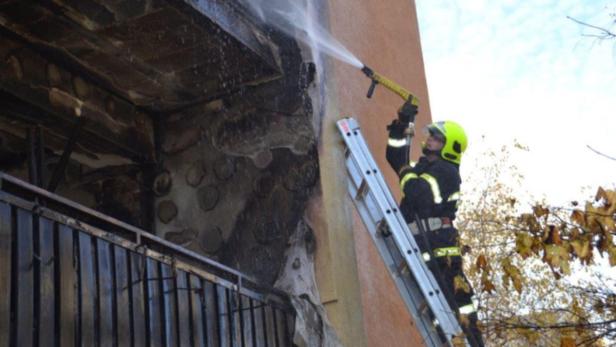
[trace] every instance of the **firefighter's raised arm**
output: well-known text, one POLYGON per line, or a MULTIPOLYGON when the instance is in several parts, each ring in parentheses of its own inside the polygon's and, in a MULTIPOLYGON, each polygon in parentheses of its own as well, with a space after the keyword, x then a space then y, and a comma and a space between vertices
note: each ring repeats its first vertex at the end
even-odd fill
POLYGON ((414 135, 414 123, 417 112, 417 106, 407 100, 398 110, 398 118, 392 121, 387 128, 389 135, 386 153, 387 160, 395 172, 399 174, 401 169, 405 166, 409 164, 411 137, 414 135))

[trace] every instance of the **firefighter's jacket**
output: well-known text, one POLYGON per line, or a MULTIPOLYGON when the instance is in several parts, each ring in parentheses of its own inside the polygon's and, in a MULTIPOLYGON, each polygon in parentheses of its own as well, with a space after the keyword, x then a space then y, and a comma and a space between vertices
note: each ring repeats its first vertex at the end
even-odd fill
POLYGON ((434 271, 437 267, 441 276, 437 276, 440 284, 451 295, 446 295, 450 305, 464 309, 464 313, 468 313, 470 309, 474 310, 471 300, 472 293, 459 292, 454 295, 453 278, 457 275, 463 275, 461 252, 458 242, 458 232, 451 224, 456 215, 461 179, 458 165, 441 159, 431 162, 425 157, 421 157, 417 164, 408 165, 405 161, 410 146, 405 139, 390 138, 387 148, 386 157, 392 168, 399 173, 400 185, 403 194, 400 209, 407 223, 417 222, 416 217, 424 221, 430 218, 449 218, 449 226, 432 230, 426 230, 425 235, 414 237, 429 267, 434 271))
POLYGON ((390 137, 387 148, 386 157, 393 169, 399 173, 400 185, 403 195, 400 205, 400 210, 407 223, 417 222, 416 217, 425 222, 431 218, 449 219, 447 227, 439 228, 435 230, 426 230, 425 234, 415 238, 418 245, 426 261, 430 258, 440 258, 431 260, 439 262, 446 259, 461 262, 461 251, 458 245, 458 231, 450 224, 455 218, 461 181, 458 165, 439 159, 431 162, 425 157, 421 157, 418 163, 407 165, 405 162, 409 148, 407 141, 390 137))
POLYGON ((422 219, 432 217, 446 217, 453 221, 457 210, 461 180, 458 165, 441 159, 431 162, 422 156, 417 164, 403 162, 410 147, 402 140, 390 139, 387 146, 386 157, 391 166, 399 175, 403 198, 400 205, 401 212, 408 224, 414 220, 416 215, 422 219))

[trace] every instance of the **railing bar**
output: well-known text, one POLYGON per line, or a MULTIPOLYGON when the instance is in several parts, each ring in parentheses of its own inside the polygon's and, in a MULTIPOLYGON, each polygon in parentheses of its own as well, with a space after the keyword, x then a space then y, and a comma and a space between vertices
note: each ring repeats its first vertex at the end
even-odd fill
POLYGON ((119 227, 147 239, 194 259, 222 270, 239 277, 242 277, 251 281, 257 283, 255 279, 249 277, 236 270, 202 256, 196 253, 183 248, 150 233, 146 231, 94 210, 52 193, 34 185, 28 183, 6 174, 0 172, 0 180, 7 181, 30 191, 40 196, 57 202, 101 220, 119 227))

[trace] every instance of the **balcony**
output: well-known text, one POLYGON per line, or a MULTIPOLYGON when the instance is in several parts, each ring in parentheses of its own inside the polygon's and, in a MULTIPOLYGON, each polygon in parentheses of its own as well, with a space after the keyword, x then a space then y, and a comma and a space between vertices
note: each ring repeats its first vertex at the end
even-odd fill
POLYGON ((143 346, 289 346, 295 317, 285 295, 262 286, 255 280, 237 271, 163 240, 144 231, 4 174, 0 172, 0 346, 28 346, 41 344, 60 346, 128 345, 143 346))

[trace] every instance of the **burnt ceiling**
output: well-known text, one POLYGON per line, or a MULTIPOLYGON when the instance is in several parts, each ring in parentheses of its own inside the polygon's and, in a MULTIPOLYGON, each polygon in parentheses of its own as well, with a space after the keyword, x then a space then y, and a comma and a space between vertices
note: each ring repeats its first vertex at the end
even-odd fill
MULTIPOLYGON (((47 148, 58 155, 64 148, 63 144, 71 138, 76 123, 83 123, 73 158, 91 167, 154 162, 156 149, 155 126, 152 120, 234 93, 244 88, 280 78, 282 74, 278 48, 266 32, 253 22, 234 2, 218 0, 198 1, 166 0, 70 0, 40 1, 0 0, 0 130, 0 142, 18 144, 20 139, 25 141, 28 128, 33 124, 42 125, 47 148), (77 122, 78 117, 86 118, 86 122, 77 122)), ((20 157, 19 153, 2 151, 0 157, 20 157)))
MULTIPOLYGON (((3 46, 10 46, 14 49, 25 47, 80 74, 83 78, 91 81, 133 104, 150 111, 164 112, 213 98, 240 86, 274 78, 279 75, 279 65, 274 56, 275 48, 261 29, 248 20, 241 10, 230 1, 132 0, 71 0, 39 1, 8 0, 0 2, 0 12, 3 46)), ((19 64, 18 60, 10 64, 19 64)))

